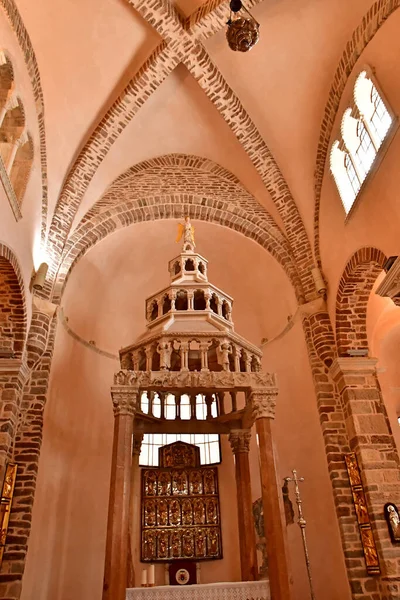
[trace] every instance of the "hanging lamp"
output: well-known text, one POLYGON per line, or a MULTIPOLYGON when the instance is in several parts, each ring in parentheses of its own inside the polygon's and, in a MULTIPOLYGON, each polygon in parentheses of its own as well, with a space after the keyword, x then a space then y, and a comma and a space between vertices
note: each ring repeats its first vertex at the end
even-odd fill
POLYGON ((248 52, 259 40, 259 31, 260 25, 245 7, 241 0, 230 0, 230 16, 227 25, 228 25, 226 35, 229 47, 234 51, 248 52))

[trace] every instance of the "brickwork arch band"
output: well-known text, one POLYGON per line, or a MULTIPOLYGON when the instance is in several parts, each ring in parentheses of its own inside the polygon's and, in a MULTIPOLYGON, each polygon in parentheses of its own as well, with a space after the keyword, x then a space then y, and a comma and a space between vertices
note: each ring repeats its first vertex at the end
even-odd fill
POLYGON ((339 356, 347 356, 349 350, 356 349, 368 349, 367 326, 367 305, 369 297, 376 279, 381 272, 387 257, 378 249, 371 247, 364 247, 355 252, 347 264, 340 280, 338 288, 336 307, 336 340, 339 356))
POLYGON ((27 315, 25 298, 24 285, 19 265, 16 256, 9 247, 0 242, 0 358, 22 358, 24 350, 26 337, 27 315))
POLYGON ((65 250, 63 260, 57 274, 56 282, 52 294, 52 301, 56 303, 60 302, 67 279, 73 268, 89 249, 119 229, 141 222, 165 219, 181 219, 186 215, 190 215, 191 219, 204 221, 222 225, 242 234, 253 240, 267 250, 277 261, 286 273, 293 286, 296 295, 299 302, 304 302, 303 290, 291 253, 276 238, 272 236, 269 230, 257 224, 257 218, 253 222, 246 217, 246 211, 234 210, 228 210, 227 205, 219 200, 193 196, 181 195, 169 195, 165 198, 158 196, 124 203, 113 207, 89 221, 79 228, 69 240, 65 250))

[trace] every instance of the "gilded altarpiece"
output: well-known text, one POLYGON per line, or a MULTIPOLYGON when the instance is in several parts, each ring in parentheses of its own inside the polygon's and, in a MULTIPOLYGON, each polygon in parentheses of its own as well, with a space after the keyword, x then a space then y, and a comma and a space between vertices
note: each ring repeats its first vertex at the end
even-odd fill
POLYGON ((220 518, 220 511, 217 468, 200 466, 199 448, 183 442, 175 442, 159 449, 159 468, 142 469, 142 491, 141 548, 141 561, 146 562, 170 562, 176 560, 209 560, 222 558, 222 548, 220 518))

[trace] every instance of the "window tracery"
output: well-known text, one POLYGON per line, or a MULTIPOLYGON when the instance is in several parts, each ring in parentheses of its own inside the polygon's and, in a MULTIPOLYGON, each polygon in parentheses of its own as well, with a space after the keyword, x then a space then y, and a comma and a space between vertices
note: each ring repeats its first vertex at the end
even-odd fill
POLYGON ((334 142, 332 146, 330 160, 330 167, 347 215, 349 213, 360 191, 363 184, 371 170, 381 147, 388 135, 393 123, 393 117, 391 112, 378 90, 370 74, 364 70, 359 74, 354 87, 354 103, 344 113, 341 124, 341 139, 334 142))

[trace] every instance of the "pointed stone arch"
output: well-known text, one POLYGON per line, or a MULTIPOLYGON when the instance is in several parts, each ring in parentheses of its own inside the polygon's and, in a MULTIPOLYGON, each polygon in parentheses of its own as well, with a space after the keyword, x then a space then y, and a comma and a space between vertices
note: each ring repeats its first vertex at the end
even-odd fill
POLYGON ((368 349, 367 326, 367 305, 370 294, 377 277, 381 272, 386 261, 386 256, 378 249, 371 247, 364 247, 355 252, 348 262, 340 280, 338 288, 336 307, 336 340, 339 356, 346 356, 348 351, 352 349, 368 349))

